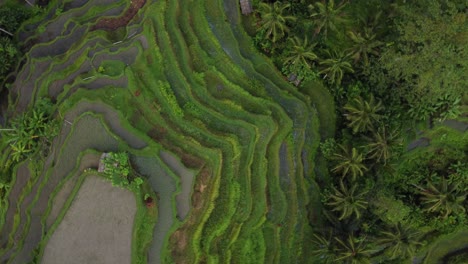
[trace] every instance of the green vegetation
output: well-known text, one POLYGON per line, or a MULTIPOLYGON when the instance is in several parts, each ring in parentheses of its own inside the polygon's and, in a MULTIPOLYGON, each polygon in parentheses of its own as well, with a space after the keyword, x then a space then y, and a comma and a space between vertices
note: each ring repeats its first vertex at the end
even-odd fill
POLYGON ((138 175, 136 171, 132 169, 130 165, 128 153, 124 152, 110 153, 106 153, 103 159, 104 169, 103 173, 107 178, 111 180, 113 186, 115 186, 129 189, 134 193, 137 199, 137 212, 135 218, 132 252, 132 263, 147 263, 146 254, 153 239, 152 232, 158 219, 157 210, 157 204, 155 195, 147 181, 138 175))
POLYGON ((384 254, 389 257, 390 260, 397 259, 405 259, 415 255, 417 249, 422 243, 418 242, 421 238, 421 233, 418 231, 412 230, 409 226, 403 227, 400 222, 397 225, 390 229, 381 231, 380 235, 376 242, 378 245, 382 245, 385 249, 384 254))
POLYGON ((11 2, 0 7, 0 82, 8 99, 3 101, 0 144, 2 168, 0 182, 0 262, 40 263, 49 240, 71 205, 85 177, 103 168, 101 175, 116 187, 129 189, 135 194, 137 205, 132 237, 132 263, 408 263, 417 260, 428 262, 429 258, 462 263, 466 244, 463 235, 467 227, 468 161, 466 70, 466 3, 458 0, 370 1, 315 0, 287 1, 252 1, 254 14, 241 16, 238 1, 199 0, 108 2, 88 0, 80 3, 53 1, 44 9, 11 2), (193 171, 195 176, 186 175, 185 170, 193 171), (453 247, 444 242, 452 238, 453 247))
POLYGON ((114 153, 112 152, 105 155, 108 155, 103 158, 104 168, 104 173, 111 181, 114 186, 123 187, 127 187, 131 189, 139 189, 139 187, 144 181, 131 170, 129 161, 128 154, 123 152, 114 153))
MULTIPOLYGON (((323 167, 331 173, 318 179, 326 221, 320 226, 311 218, 311 224, 316 232, 312 237, 316 259, 311 263, 404 263, 417 256, 423 258, 428 246, 440 237, 466 227, 468 165, 466 128, 460 126, 458 131, 447 126, 443 121, 458 122, 466 121, 466 73, 467 68, 466 43, 466 4, 462 1, 341 1, 326 0, 322 1, 277 1, 273 4, 254 2, 258 7, 256 19, 258 31, 253 39, 257 49, 269 56, 278 68, 305 94, 312 95, 307 85, 310 81, 321 82, 333 96, 335 108, 339 115, 336 126, 338 133, 322 138, 319 153, 327 160, 323 167), (288 30, 268 46, 269 39, 262 35, 261 26, 267 17, 262 7, 267 5, 286 7, 280 15, 291 18, 283 24, 288 30), (298 82, 291 74, 306 82, 298 82), (354 253, 346 255, 347 250, 354 253), (360 245, 366 240, 365 247, 360 245)), ((445 250, 446 259, 450 257, 450 250, 445 250)), ((453 255, 459 249, 453 247, 453 255)), ((464 257, 460 255, 456 261, 464 257)))
POLYGON ((41 98, 36 103, 34 107, 14 118, 9 123, 8 128, 0 128, 0 144, 4 150, 1 156, 2 166, 0 169, 0 182, 3 190, 0 194, 0 199, 4 204, 6 196, 5 190, 11 187, 10 184, 14 166, 28 158, 43 159, 48 155, 53 138, 58 135, 59 125, 57 120, 53 118, 53 113, 54 105, 47 99, 41 98))
POLYGON ((15 33, 19 30, 22 23, 28 19, 40 13, 40 8, 36 8, 30 9, 25 7, 19 3, 14 1, 5 1, 8 3, 0 5, 0 92, 3 88, 7 77, 17 64, 20 57, 20 48, 14 39, 15 33))

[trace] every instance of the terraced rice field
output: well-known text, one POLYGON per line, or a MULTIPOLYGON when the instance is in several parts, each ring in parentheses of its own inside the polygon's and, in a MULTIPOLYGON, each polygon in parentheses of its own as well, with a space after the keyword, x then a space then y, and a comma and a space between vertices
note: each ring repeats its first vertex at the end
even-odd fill
POLYGON ((110 182, 93 175, 89 175, 85 179, 72 204, 62 221, 48 241, 44 251, 42 262, 47 263, 130 263, 131 258, 131 245, 133 218, 136 211, 136 204, 135 197, 130 191, 113 187, 110 182))
MULTIPOLYGON (((131 251, 119 252, 134 263, 313 263, 308 250, 311 231, 309 216, 319 224, 320 209, 312 198, 320 160, 315 154, 322 135, 329 133, 334 114, 329 96, 322 86, 310 87, 310 96, 306 96, 288 83, 266 58, 255 51, 250 39, 242 29, 239 2, 230 0, 122 1, 82 0, 78 1, 57 1, 45 20, 23 26, 19 41, 30 47, 10 93, 11 111, 22 111, 41 97, 50 97, 60 106, 56 116, 62 123, 60 135, 55 139, 49 156, 43 161, 21 163, 17 168, 14 185, 10 191, 9 207, 0 230, 0 262, 15 263, 54 263, 52 249, 56 237, 73 236, 71 230, 61 230, 68 223, 82 223, 76 214, 74 206, 79 207, 84 171, 97 168, 100 152, 128 151, 132 166, 148 183, 157 196, 157 221, 151 243, 146 247, 137 249, 140 233, 134 228, 131 251), (42 33, 35 29, 41 24, 46 28, 42 33), (55 8, 63 8, 57 16, 55 8)), ((137 194, 136 201, 138 208, 146 208, 137 194)), ((117 252, 116 248, 107 248, 100 253, 117 252)), ((127 218, 136 213, 126 207, 127 218)), ((104 206, 100 201, 94 206, 104 206)))

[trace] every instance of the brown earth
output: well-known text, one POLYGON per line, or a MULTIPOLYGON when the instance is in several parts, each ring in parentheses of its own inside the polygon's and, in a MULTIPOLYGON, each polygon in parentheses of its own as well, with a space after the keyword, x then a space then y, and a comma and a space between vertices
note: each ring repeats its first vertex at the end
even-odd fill
POLYGON ((196 177, 195 188, 197 191, 192 194, 192 208, 191 212, 188 217, 187 221, 177 230, 171 235, 169 241, 172 249, 171 254, 175 263, 187 263, 186 249, 188 245, 187 237, 192 236, 195 230, 196 225, 198 224, 200 220, 202 215, 201 213, 205 210, 208 205, 209 196, 211 191, 210 189, 211 171, 208 167, 203 167, 200 172, 196 177))
POLYGON ((91 28, 91 31, 102 29, 105 30, 114 30, 127 25, 134 17, 137 13, 144 5, 146 2, 146 0, 132 0, 130 1, 130 5, 129 7, 121 17, 115 18, 105 18, 98 20, 96 24, 91 28))

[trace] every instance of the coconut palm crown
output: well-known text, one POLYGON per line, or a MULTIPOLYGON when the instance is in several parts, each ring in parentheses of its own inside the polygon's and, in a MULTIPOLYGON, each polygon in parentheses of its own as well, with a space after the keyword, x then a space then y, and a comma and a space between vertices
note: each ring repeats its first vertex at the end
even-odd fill
POLYGON ((265 37, 270 38, 273 43, 285 36, 285 33, 289 32, 289 28, 287 24, 295 21, 297 19, 293 16, 285 15, 285 11, 290 7, 290 4, 283 4, 279 2, 276 2, 272 4, 263 3, 260 3, 259 11, 261 18, 261 26, 258 31, 265 31, 265 37))
POLYGON ((381 101, 376 101, 376 99, 371 95, 370 99, 367 101, 360 96, 355 98, 350 102, 347 103, 343 108, 347 111, 344 115, 349 122, 348 125, 352 129, 353 133, 362 132, 368 131, 373 129, 376 123, 378 123, 382 117, 382 115, 378 113, 381 112, 384 108, 381 101))
POLYGON ((363 163, 364 157, 363 159, 363 154, 359 153, 357 149, 353 147, 350 151, 349 148, 339 144, 339 152, 335 153, 332 157, 338 164, 332 169, 332 172, 341 173, 343 177, 350 176, 353 182, 357 176, 362 176, 367 169, 367 168, 363 163))
POLYGON ((338 211, 342 213, 339 217, 339 220, 345 219, 355 215, 356 219, 359 219, 361 216, 361 212, 367 208, 368 203, 365 199, 366 192, 360 192, 356 191, 358 185, 354 183, 350 188, 346 187, 342 180, 340 182, 340 186, 339 190, 332 186, 333 192, 328 197, 327 205, 331 206, 333 208, 332 211, 338 211))

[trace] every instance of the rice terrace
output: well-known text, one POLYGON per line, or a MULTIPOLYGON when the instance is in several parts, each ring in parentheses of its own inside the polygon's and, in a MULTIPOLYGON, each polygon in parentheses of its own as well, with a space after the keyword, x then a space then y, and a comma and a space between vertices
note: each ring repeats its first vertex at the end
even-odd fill
POLYGON ((375 0, 361 1, 337 0, 0 0, 0 263, 91 264, 142 263, 298 263, 468 264, 468 52, 468 4, 462 0, 375 0))

